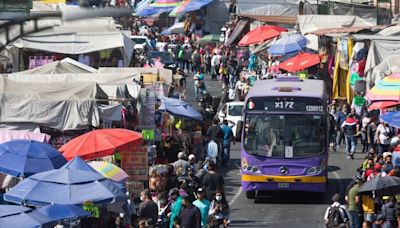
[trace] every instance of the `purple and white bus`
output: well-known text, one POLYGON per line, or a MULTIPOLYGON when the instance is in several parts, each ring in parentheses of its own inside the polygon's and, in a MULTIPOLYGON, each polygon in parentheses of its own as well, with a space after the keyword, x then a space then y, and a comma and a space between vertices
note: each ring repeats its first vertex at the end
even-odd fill
POLYGON ((256 198, 256 191, 301 191, 320 192, 321 197, 326 190, 327 178, 328 140, 327 111, 326 113, 327 96, 323 81, 317 80, 301 80, 295 77, 287 77, 270 80, 261 80, 256 82, 250 90, 245 101, 245 108, 243 114, 241 152, 241 173, 242 187, 249 199, 256 198))

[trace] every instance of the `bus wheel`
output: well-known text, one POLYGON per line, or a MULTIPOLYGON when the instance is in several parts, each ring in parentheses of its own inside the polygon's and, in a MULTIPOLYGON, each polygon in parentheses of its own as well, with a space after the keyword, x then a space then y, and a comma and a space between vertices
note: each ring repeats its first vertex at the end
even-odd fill
POLYGON ((256 195, 256 191, 246 191, 246 198, 249 199, 255 199, 256 195))

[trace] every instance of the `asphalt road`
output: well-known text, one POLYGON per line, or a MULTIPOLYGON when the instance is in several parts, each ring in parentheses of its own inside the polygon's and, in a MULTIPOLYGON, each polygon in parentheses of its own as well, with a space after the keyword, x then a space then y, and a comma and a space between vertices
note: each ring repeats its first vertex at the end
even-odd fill
MULTIPOLYGON (((239 143, 231 147, 231 159, 227 169, 221 168, 217 171, 224 174, 226 195, 231 209, 231 218, 232 222, 231 227, 264 227, 285 228, 293 226, 297 228, 305 228, 324 227, 323 216, 333 194, 338 193, 344 198, 345 189, 365 155, 356 152, 354 160, 347 160, 343 147, 337 152, 330 151, 329 159, 328 190, 323 199, 317 199, 313 193, 279 193, 272 195, 261 194, 256 200, 250 200, 246 198, 246 194, 241 190, 240 173, 240 154, 239 143)), ((206 87, 210 94, 220 96, 222 91, 220 82, 210 81, 210 77, 206 77, 205 83, 206 87)), ((194 106, 197 104, 194 98, 193 81, 189 75, 187 81, 186 100, 194 106)))

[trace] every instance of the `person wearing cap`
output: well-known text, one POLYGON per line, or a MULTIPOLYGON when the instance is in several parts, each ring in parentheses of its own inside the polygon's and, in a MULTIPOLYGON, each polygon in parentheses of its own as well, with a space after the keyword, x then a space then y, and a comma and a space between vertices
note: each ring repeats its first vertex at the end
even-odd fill
POLYGON ((210 207, 210 201, 209 201, 205 198, 206 196, 204 189, 200 188, 197 191, 197 200, 194 201, 193 204, 195 206, 200 210, 201 214, 201 226, 204 227, 207 225, 208 215, 210 207))
POLYGON ((168 215, 170 219, 170 222, 169 227, 172 228, 174 227, 174 219, 179 216, 180 211, 182 207, 182 198, 179 194, 179 190, 178 188, 174 188, 169 191, 169 196, 171 200, 171 211, 168 215))
POLYGON ((189 167, 190 168, 193 170, 195 170, 196 162, 196 156, 194 154, 190 154, 188 157, 189 167))
POLYGON ((185 177, 187 176, 187 172, 189 167, 189 162, 185 160, 185 154, 183 152, 179 152, 177 158, 179 159, 172 164, 174 166, 176 175, 177 175, 179 179, 179 177, 185 177))
POLYGON ((324 216, 325 224, 328 224, 329 222, 329 213, 331 212, 332 208, 338 207, 342 220, 345 223, 338 226, 339 227, 347 227, 350 217, 345 206, 340 203, 340 195, 336 193, 337 194, 334 194, 331 200, 332 200, 332 204, 326 209, 324 216))

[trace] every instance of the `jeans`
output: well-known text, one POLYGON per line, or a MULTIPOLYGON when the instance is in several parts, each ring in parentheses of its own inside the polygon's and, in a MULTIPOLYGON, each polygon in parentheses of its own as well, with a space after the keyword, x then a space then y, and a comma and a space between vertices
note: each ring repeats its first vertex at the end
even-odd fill
POLYGON ((230 158, 230 143, 226 144, 224 142, 223 147, 222 162, 223 167, 227 167, 226 166, 230 158))
POLYGON ((195 83, 194 88, 194 89, 196 100, 199 100, 199 88, 195 83))
POLYGON ((358 211, 349 211, 351 222, 350 228, 361 228, 360 224, 359 213, 358 211))
POLYGON ((336 141, 337 146, 340 146, 341 142, 344 140, 345 136, 343 131, 341 130, 339 130, 337 136, 337 143, 336 141))
POLYGON ((387 144, 381 144, 379 143, 377 148, 378 150, 378 155, 382 155, 384 152, 388 152, 389 150, 389 146, 391 145, 387 144))
POLYGON ((357 139, 357 137, 355 136, 346 136, 346 145, 347 155, 349 156, 353 155, 356 149, 357 139))

